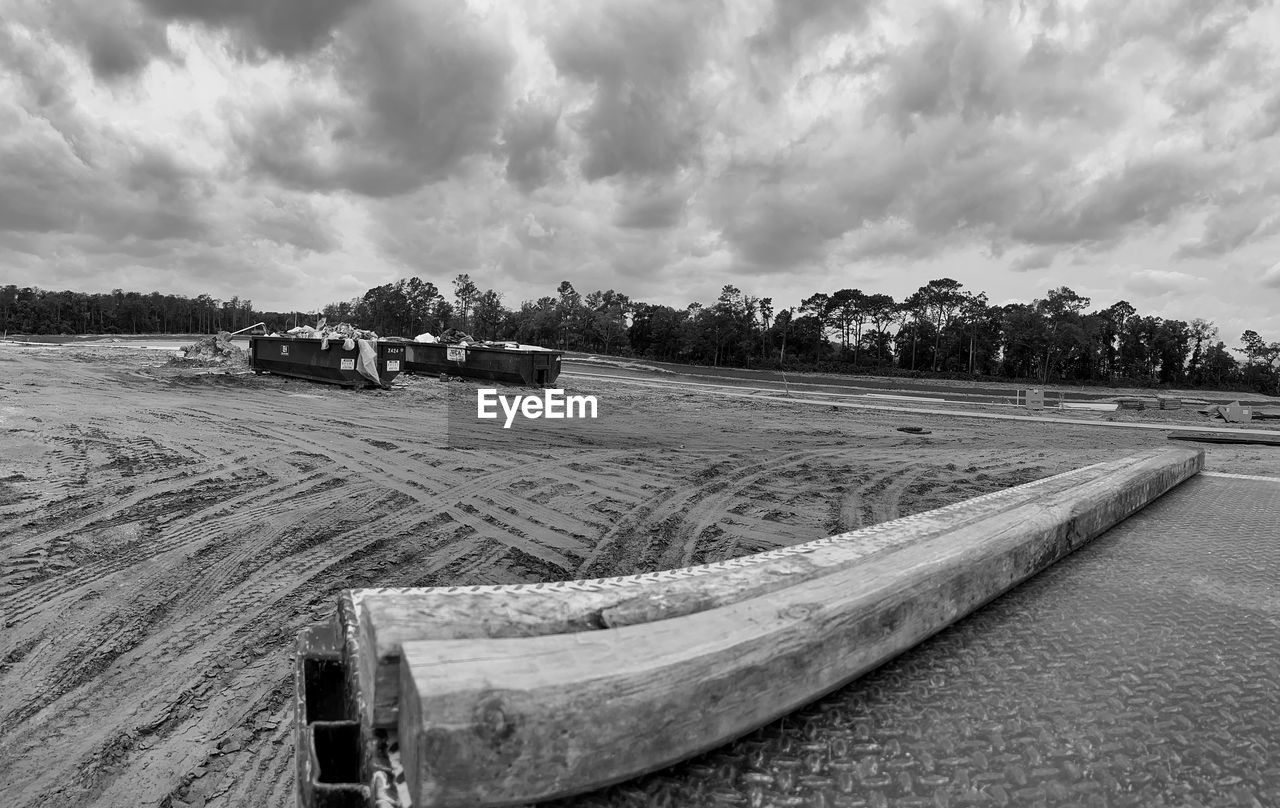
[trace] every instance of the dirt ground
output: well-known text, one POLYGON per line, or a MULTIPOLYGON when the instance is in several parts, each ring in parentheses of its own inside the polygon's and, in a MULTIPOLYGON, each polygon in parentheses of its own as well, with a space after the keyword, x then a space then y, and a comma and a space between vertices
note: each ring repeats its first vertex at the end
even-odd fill
MULTIPOLYGON (((5 806, 292 806, 291 655, 295 632, 330 615, 341 588, 526 582, 631 573, 720 559, 809 540, 932 508, 1166 442, 1164 432, 806 407, 561 379, 572 392, 596 394, 617 438, 608 448, 471 451, 447 448, 441 410, 451 381, 401 376, 392 390, 349 391, 297 380, 172 366, 164 352, 77 345, 49 348, 0 345, 0 728, 0 791, 5 806), (654 433, 690 435, 689 448, 645 448, 654 433), (925 427, 928 436, 896 431, 904 424, 925 427)), ((1260 446, 1209 446, 1210 470, 1273 475, 1280 469, 1280 448, 1260 446)))

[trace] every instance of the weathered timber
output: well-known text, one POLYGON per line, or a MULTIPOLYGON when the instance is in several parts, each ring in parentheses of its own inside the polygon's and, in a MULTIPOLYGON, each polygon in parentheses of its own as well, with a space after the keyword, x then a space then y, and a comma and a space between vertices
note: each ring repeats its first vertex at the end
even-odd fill
MULTIPOLYGON (((356 675, 363 720, 372 726, 389 727, 396 725, 399 700, 399 667, 401 643, 414 640, 519 637, 598 630, 675 617, 720 606, 801 583, 872 556, 1022 508, 1038 510, 1041 506, 1148 480, 1153 470, 1176 470, 1169 487, 1201 470, 1203 451, 1162 449, 1101 463, 920 514, 820 540, 714 564, 641 575, 537 585, 453 588, 353 590, 361 650, 356 675)), ((1115 518, 1115 522, 1142 505, 1145 500, 1115 518)))
POLYGON ((1171 440, 1187 441, 1220 444, 1246 444, 1280 446, 1280 431, 1273 436, 1253 434, 1244 434, 1236 435, 1229 432, 1215 433, 1171 432, 1167 437, 1171 440))
POLYGON ((1200 450, 1176 450, 1146 456, 1125 471, 992 513, 940 533, 901 544, 787 587, 690 614, 604 630, 525 637, 404 641, 401 647, 399 736, 407 781, 415 806, 508 806, 580 793, 653 771, 720 745, 830 692, 905 650, 1066 555, 1199 470, 1204 460, 1200 450))

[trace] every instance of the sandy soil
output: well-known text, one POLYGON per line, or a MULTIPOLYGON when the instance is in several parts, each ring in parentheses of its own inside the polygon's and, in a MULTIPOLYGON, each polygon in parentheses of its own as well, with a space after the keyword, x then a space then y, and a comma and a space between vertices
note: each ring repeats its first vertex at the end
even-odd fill
MULTIPOLYGON (((575 392, 598 394, 617 434, 634 437, 634 448, 467 451, 446 448, 441 409, 451 383, 401 376, 393 391, 350 391, 284 378, 174 368, 163 353, 84 345, 47 348, 0 345, 0 616, 0 792, 5 806, 290 806, 293 786, 289 662, 294 634, 304 625, 328 617, 341 588, 523 582, 639 572, 727 558, 888 520, 1166 442, 1164 433, 804 407, 566 380, 575 392), (689 448, 645 449, 646 435, 690 434, 689 448), (928 436, 895 431, 903 424, 926 427, 928 436)), ((1277 473, 1280 451, 1271 446, 1208 446, 1210 468, 1237 473, 1277 473)))

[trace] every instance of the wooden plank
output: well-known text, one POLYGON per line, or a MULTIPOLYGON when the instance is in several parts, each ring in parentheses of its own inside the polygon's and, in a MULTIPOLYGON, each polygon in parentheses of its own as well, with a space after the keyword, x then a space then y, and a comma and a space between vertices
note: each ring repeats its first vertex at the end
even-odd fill
POLYGON ((398 718, 400 649, 403 642, 415 640, 531 636, 596 630, 670 618, 732 603, 799 583, 906 544, 921 541, 1019 507, 1036 507, 1091 484, 1106 489, 1175 463, 1184 477, 1198 472, 1204 460, 1202 451, 1162 449, 1109 461, 925 513, 804 544, 719 563, 651 574, 537 585, 457 588, 356 590, 352 593, 358 624, 357 688, 364 722, 374 727, 395 727, 398 718))
POLYGON ((904 544, 796 585, 684 616, 604 630, 528 637, 412 641, 402 644, 399 737, 407 782, 415 806, 496 806, 550 799, 589 791, 660 768, 718 746, 823 695, 907 649, 1079 547, 1198 470, 1203 454, 1179 449, 1150 459, 1121 479, 1093 480, 1038 502, 1013 507, 923 540, 904 544))
POLYGON ((1167 435, 1168 439, 1173 440, 1220 444, 1247 444, 1280 446, 1280 431, 1272 436, 1266 436, 1255 434, 1233 434, 1229 432, 1214 433, 1174 432, 1167 435))

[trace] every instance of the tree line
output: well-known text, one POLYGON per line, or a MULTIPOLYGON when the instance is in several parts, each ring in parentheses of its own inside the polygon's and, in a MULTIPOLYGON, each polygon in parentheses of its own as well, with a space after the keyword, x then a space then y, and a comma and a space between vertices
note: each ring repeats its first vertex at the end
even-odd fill
POLYGON ((499 339, 556 348, 690 364, 876 374, 1016 379, 1028 381, 1242 389, 1280 395, 1280 342, 1268 342, 1253 329, 1242 332, 1238 347, 1228 348, 1213 323, 1199 318, 1187 321, 1143 315, 1125 300, 1091 311, 1091 300, 1061 286, 1030 302, 991 305, 986 295, 949 278, 934 279, 902 299, 850 288, 812 294, 791 307, 775 308, 772 298, 755 297, 727 284, 713 304, 694 302, 683 308, 637 301, 615 290, 595 290, 583 296, 566 280, 551 294, 509 309, 497 290, 481 290, 466 273, 455 277, 448 293, 417 276, 378 286, 351 300, 332 303, 312 314, 255 311, 250 300, 121 292, 90 294, 0 286, 0 328, 7 333, 202 333, 236 329, 264 320, 269 330, 280 330, 324 316, 330 322, 348 322, 384 335, 409 335, 458 328, 482 340, 499 339))
POLYGON ((300 312, 287 313, 256 311, 251 300, 234 297, 224 302, 205 294, 192 298, 173 294, 126 292, 118 288, 108 293, 57 292, 13 285, 0 286, 0 333, 35 335, 68 334, 203 334, 238 330, 262 321, 277 326, 290 322, 305 323, 310 315, 300 312))

